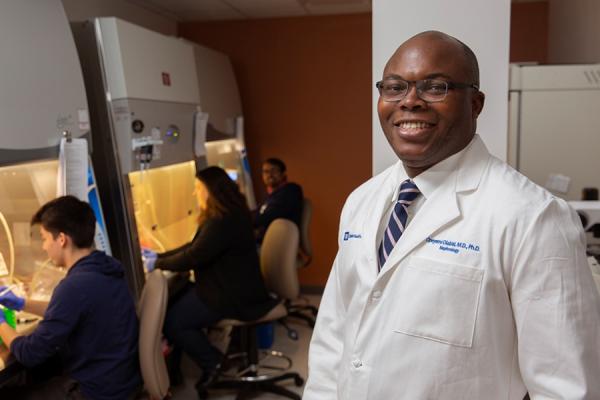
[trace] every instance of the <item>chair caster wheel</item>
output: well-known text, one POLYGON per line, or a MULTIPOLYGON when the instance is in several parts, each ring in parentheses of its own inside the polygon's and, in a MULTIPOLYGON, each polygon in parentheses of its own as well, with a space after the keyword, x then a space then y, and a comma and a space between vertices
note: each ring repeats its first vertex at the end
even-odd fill
POLYGON ((304 383, 304 379, 298 376, 294 378, 294 382, 296 386, 302 386, 304 383))

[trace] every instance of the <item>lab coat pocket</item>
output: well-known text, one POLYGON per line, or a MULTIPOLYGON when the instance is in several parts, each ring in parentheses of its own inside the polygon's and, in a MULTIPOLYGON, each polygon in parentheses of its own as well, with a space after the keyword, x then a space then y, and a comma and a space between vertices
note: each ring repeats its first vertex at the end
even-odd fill
POLYGON ((408 261, 402 275, 395 310, 396 316, 394 331, 405 334, 463 347, 472 347, 480 292, 484 273, 482 269, 462 265, 445 263, 431 259, 413 256, 408 261))

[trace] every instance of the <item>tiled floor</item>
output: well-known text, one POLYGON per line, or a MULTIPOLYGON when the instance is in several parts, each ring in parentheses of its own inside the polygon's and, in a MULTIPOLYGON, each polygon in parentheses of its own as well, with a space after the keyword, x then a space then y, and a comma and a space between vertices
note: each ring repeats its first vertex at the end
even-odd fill
MULTIPOLYGON (((306 380, 307 376, 307 353, 312 331, 305 322, 299 320, 295 320, 290 319, 290 327, 294 329, 298 332, 299 337, 297 341, 291 340, 287 335, 286 329, 277 323, 275 327, 275 339, 271 350, 276 350, 281 351, 292 359, 293 365, 291 370, 298 373, 306 380)), ((179 400, 198 399, 197 394, 194 388, 194 384, 200 375, 198 368, 188 359, 184 357, 182 368, 184 373, 185 381, 182 385, 171 389, 173 400, 179 400)), ((210 391, 209 399, 220 400, 231 400, 235 399, 235 393, 228 391, 219 390, 221 391, 210 391)), ((261 394, 254 398, 260 400, 281 400, 283 397, 270 394, 261 394)), ((286 388, 302 395, 303 387, 296 387, 291 380, 286 383, 286 388)), ((311 304, 317 305, 320 300, 320 296, 308 296, 311 304)))

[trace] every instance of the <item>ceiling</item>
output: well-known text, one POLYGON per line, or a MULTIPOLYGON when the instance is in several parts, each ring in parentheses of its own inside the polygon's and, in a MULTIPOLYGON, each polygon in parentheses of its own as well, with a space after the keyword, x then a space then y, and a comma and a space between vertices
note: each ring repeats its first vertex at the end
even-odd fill
MULTIPOLYGON (((132 3, 168 17, 177 21, 201 21, 253 19, 318 15, 333 15, 371 12, 372 0, 125 0, 132 3)), ((510 0, 514 2, 548 1, 546 0, 510 0)))
POLYGON ((299 16, 345 14, 371 12, 371 0, 126 0, 178 21, 197 21, 254 19, 299 16))

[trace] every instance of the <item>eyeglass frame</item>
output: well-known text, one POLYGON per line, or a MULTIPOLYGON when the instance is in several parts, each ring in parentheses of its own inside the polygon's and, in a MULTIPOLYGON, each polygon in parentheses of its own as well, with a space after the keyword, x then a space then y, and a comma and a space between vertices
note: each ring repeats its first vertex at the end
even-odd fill
POLYGON ((379 92, 380 97, 382 97, 383 101, 390 102, 397 102, 403 100, 408 94, 412 85, 414 85, 416 89, 418 98, 428 103, 432 103, 444 101, 448 93, 448 90, 460 89, 464 89, 471 88, 479 92, 479 85, 474 83, 464 83, 460 82, 448 81, 441 79, 431 79, 414 80, 410 81, 398 78, 388 79, 389 80, 405 82, 407 83, 407 87, 406 91, 402 97, 396 100, 387 100, 383 98, 382 93, 382 86, 385 79, 376 82, 375 85, 379 92), (434 101, 423 99, 421 96, 421 92, 419 86, 422 86, 425 81, 433 81, 442 82, 446 84, 446 90, 443 97, 438 100, 432 100, 434 101))

